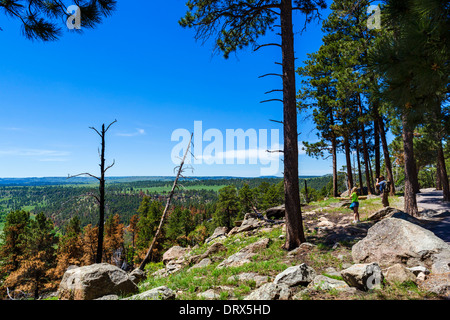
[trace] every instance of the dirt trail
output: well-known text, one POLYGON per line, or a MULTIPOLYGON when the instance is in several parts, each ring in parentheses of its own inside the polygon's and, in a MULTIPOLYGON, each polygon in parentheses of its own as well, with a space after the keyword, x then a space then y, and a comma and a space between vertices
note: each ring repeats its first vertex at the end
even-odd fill
POLYGON ((421 193, 417 194, 417 203, 420 211, 422 211, 426 216, 426 220, 430 221, 424 226, 431 231, 437 236, 450 244, 450 202, 444 202, 442 199, 442 191, 438 191, 434 189, 421 189, 421 193))

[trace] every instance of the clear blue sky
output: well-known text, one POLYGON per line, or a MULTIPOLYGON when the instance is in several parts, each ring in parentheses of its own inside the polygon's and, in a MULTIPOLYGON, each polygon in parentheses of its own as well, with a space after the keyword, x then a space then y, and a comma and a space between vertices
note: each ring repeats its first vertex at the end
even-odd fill
MULTIPOLYGON (((280 125, 268 119, 282 120, 282 104, 277 102, 260 104, 261 100, 281 97, 276 93, 268 97, 264 92, 281 87, 281 81, 276 77, 257 78, 264 73, 278 72, 280 67, 274 63, 281 60, 280 48, 271 47, 254 52, 249 48, 241 51, 226 60, 220 55, 212 55, 213 41, 202 44, 194 41, 194 30, 180 28, 177 21, 186 13, 185 0, 168 0, 159 2, 119 0, 117 11, 94 30, 87 30, 81 35, 66 32, 59 41, 47 43, 29 41, 21 35, 19 23, 3 15, 0 16, 0 42, 2 46, 0 53, 0 177, 29 177, 62 176, 84 172, 98 173, 98 154, 99 138, 89 127, 118 120, 107 135, 107 160, 116 159, 116 165, 107 173, 111 176, 173 175, 174 164, 171 159, 171 151, 177 142, 171 141, 172 131, 181 128, 193 131, 195 121, 202 121, 204 130, 215 128, 225 133, 225 129, 281 129, 280 125)), ((204 165, 194 165, 194 176, 259 176, 261 165, 204 165)), ((320 24, 312 23, 304 34, 296 34, 296 53, 299 63, 306 59, 306 54, 317 50, 321 43, 320 24)), ((300 155, 300 175, 319 175, 331 172, 331 163, 300 155)), ((300 140, 316 141, 312 124, 299 118, 300 140)), ((297 31, 303 26, 303 17, 298 13, 294 17, 297 31)), ((266 41, 274 42, 278 37, 270 33, 266 41)))

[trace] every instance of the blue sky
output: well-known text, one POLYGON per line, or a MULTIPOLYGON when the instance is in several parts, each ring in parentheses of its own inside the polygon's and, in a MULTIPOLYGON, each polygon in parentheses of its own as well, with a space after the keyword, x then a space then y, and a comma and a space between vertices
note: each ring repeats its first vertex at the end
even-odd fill
MULTIPOLYGON (((85 30, 82 35, 65 32, 59 41, 47 43, 29 41, 22 36, 18 22, 3 15, 0 16, 0 42, 3 46, 0 55, 0 177, 29 177, 62 176, 84 172, 98 173, 98 157, 99 137, 88 127, 119 120, 107 134, 107 158, 110 163, 115 158, 116 164, 108 173, 112 176, 172 175, 175 164, 171 161, 171 151, 178 144, 170 138, 175 129, 194 130, 194 121, 202 121, 203 129, 216 128, 225 134, 226 129, 279 129, 282 140, 281 126, 269 119, 282 120, 282 104, 277 102, 260 104, 261 100, 281 97, 276 93, 270 96, 263 95, 267 91, 281 87, 281 80, 275 77, 257 78, 262 74, 279 71, 279 66, 274 63, 281 60, 280 48, 270 47, 254 52, 248 47, 226 60, 220 55, 212 55, 213 41, 202 44, 195 41, 193 30, 180 28, 178 21, 186 11, 185 0, 169 0, 156 2, 141 1, 118 1, 117 11, 94 30, 85 30)), ((230 165, 194 164, 193 176, 260 176, 261 164, 230 165)), ((317 51, 321 43, 320 24, 312 23, 304 34, 296 33, 296 53, 299 62, 305 60, 307 53, 317 51)), ((319 175, 331 172, 331 162, 312 159, 301 153, 299 175, 319 175)), ((300 141, 316 141, 312 124, 299 116, 300 141)), ((295 13, 294 20, 297 31, 303 26, 303 16, 295 13)), ((278 40, 277 35, 269 34, 261 43, 278 40)), ((281 165, 278 175, 282 173, 281 165)))

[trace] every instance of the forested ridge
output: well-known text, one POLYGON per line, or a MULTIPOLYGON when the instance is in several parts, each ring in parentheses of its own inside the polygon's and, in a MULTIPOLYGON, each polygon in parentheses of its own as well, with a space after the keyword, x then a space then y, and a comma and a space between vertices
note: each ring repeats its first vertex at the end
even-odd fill
MULTIPOLYGON (((2 239, 0 253, 3 282, 1 294, 5 295, 7 287, 19 288, 25 295, 30 294, 30 288, 38 288, 39 294, 54 289, 66 268, 71 264, 86 265, 94 262, 98 217, 98 207, 92 196, 97 191, 95 185, 82 185, 24 186, 0 186, 2 239), (45 261, 44 265, 38 268, 35 280, 28 278, 31 269, 19 269, 20 261, 27 261, 40 253, 45 261)), ((243 218, 245 214, 256 209, 262 212, 266 209, 283 203, 283 186, 281 178, 248 178, 200 179, 182 181, 173 200, 169 217, 162 236, 153 255, 153 260, 157 261, 165 250, 175 244, 192 246, 203 242, 213 232, 216 227, 226 225, 231 228, 235 221, 243 218)), ((167 180, 139 181, 107 184, 106 191, 105 244, 103 260, 127 269, 131 268, 140 262, 155 232, 161 217, 169 186, 167 180)), ((302 179, 308 183, 309 201, 325 197, 330 184, 330 176, 302 179)))

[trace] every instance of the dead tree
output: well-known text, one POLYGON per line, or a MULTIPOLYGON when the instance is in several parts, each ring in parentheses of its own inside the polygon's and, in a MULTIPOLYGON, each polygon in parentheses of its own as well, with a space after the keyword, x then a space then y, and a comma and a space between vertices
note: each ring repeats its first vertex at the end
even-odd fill
POLYGON ((88 176, 97 179, 99 182, 99 195, 91 194, 96 200, 99 206, 98 240, 97 251, 95 262, 100 263, 102 262, 103 248, 103 242, 105 207, 105 173, 111 168, 115 165, 115 159, 112 164, 106 167, 105 166, 105 137, 107 132, 112 125, 118 121, 116 120, 115 120, 106 127, 104 123, 100 131, 93 127, 89 128, 93 130, 100 136, 101 140, 101 152, 99 149, 100 163, 100 178, 94 175, 89 173, 83 173, 71 176, 69 174, 68 179, 79 176, 88 176))
POLYGON ((178 185, 179 178, 182 177, 183 169, 184 164, 191 145, 192 139, 193 134, 191 134, 190 140, 183 157, 180 165, 175 168, 176 170, 178 167, 178 172, 175 179, 171 190, 168 196, 165 208, 163 213, 157 230, 150 246, 144 258, 139 267, 139 269, 143 271, 147 263, 151 260, 153 249, 157 240, 157 239, 161 232, 164 223, 168 214, 168 210, 172 199, 176 189, 178 185))

